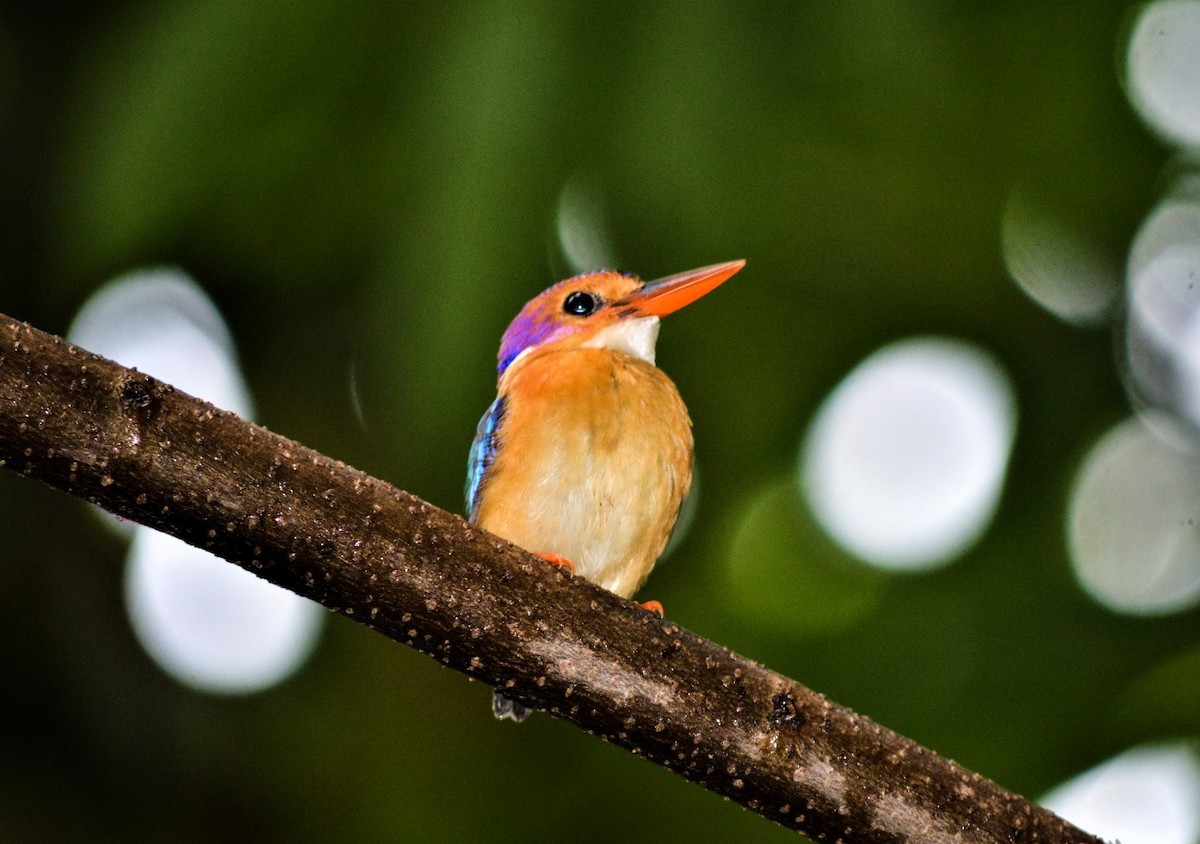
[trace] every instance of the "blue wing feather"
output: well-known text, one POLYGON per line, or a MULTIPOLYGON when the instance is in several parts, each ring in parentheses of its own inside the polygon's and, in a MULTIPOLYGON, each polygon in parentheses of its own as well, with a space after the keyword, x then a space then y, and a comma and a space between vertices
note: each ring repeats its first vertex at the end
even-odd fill
POLYGON ((480 494, 494 461, 499 440, 499 430, 505 411, 506 400, 502 397, 498 397, 487 410, 478 424, 476 434, 469 453, 467 478, 465 488, 466 510, 469 521, 474 522, 480 502, 480 494))

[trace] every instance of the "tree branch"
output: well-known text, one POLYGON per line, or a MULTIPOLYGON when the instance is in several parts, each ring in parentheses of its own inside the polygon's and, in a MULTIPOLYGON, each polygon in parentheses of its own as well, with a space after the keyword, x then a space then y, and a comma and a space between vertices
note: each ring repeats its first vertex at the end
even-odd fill
POLYGON ((821 840, 851 842, 1099 842, 1041 808, 765 668, 648 613, 396 488, 156 381, 0 314, 0 464, 196 545, 432 656, 441 662, 656 762, 787 827, 821 840))

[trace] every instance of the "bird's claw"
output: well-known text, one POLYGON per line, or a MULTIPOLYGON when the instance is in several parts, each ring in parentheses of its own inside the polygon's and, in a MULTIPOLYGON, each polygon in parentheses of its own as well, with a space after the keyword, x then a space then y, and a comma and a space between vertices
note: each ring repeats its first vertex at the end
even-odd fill
POLYGON ((662 604, 656 600, 651 600, 643 602, 638 602, 638 604, 642 609, 655 614, 660 618, 664 618, 664 609, 662 604))
POLYGON ((561 555, 548 552, 542 552, 537 555, 550 563, 560 568, 565 568, 571 575, 575 575, 575 565, 571 560, 561 555))

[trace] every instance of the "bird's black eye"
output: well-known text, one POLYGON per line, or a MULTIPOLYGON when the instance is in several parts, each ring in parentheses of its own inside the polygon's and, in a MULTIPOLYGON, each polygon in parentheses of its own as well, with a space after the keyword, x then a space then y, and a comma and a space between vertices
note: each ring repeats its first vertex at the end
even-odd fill
POLYGON ((565 298, 563 305, 563 312, 578 316, 588 316, 596 311, 600 303, 598 297, 584 291, 574 291, 565 298))

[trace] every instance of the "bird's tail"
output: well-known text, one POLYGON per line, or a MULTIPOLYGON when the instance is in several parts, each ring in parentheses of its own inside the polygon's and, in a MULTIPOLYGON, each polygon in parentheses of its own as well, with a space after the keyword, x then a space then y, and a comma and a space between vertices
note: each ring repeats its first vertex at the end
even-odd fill
POLYGON ((532 709, 514 701, 498 692, 493 693, 493 712, 496 718, 500 720, 510 719, 519 723, 526 720, 532 709))

